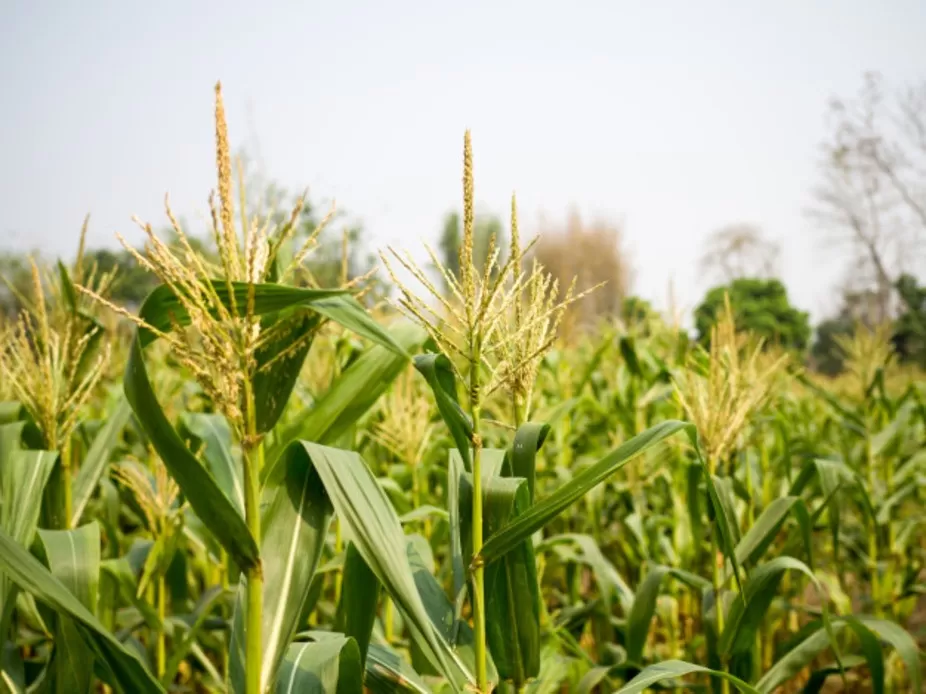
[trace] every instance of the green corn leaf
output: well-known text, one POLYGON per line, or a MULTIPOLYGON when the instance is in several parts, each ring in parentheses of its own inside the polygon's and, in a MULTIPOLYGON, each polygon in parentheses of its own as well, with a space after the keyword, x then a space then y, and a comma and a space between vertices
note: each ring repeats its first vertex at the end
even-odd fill
POLYGON ((17 401, 0 401, 0 427, 20 421, 23 415, 23 408, 21 403, 17 401))
MULTIPOLYGON (((885 679, 885 664, 879 641, 889 643, 897 652, 904 663, 911 686, 910 691, 920 691, 922 687, 922 673, 917 645, 911 635, 896 623, 867 616, 854 617, 842 617, 832 620, 831 634, 819 626, 777 661, 755 684, 760 694, 770 694, 805 670, 833 643, 833 636, 848 627, 854 631, 859 640, 859 646, 870 674, 872 691, 876 694, 884 691, 885 679)), ((842 658, 843 667, 853 666, 856 661, 849 658, 842 658)))
POLYGON ((858 622, 876 635, 878 639, 889 644, 895 651, 905 666, 907 678, 911 686, 910 691, 923 691, 923 673, 918 646, 910 633, 898 624, 892 621, 865 616, 858 617, 858 622))
MULTIPOLYGON (((432 624, 441 636, 452 645, 461 662, 472 672, 475 668, 475 658, 474 635, 472 629, 468 623, 460 618, 453 605, 447 597, 443 588, 432 573, 430 566, 424 561, 422 554, 413 538, 409 537, 406 544, 408 560, 419 595, 432 624)), ((489 682, 497 682, 498 675, 490 653, 487 664, 489 682)), ((428 675, 434 669, 425 661, 420 671, 428 675)))
POLYGON ((165 666, 165 673, 161 680, 164 686, 168 687, 174 680, 182 662, 191 651, 207 619, 213 611, 224 599, 227 591, 220 586, 213 586, 202 593, 191 614, 169 619, 173 630, 169 659, 165 666))
MULTIPOLYGON (((257 545, 242 518, 208 471, 186 447, 166 417, 152 389, 144 362, 143 348, 157 338, 157 333, 144 326, 138 328, 132 345, 124 379, 126 395, 143 429, 196 513, 242 570, 255 566, 258 561, 257 545)), ((239 306, 252 303, 255 316, 262 316, 290 309, 307 308, 342 325, 357 334, 402 354, 406 354, 403 348, 374 321, 354 298, 339 290, 313 290, 270 284, 253 285, 212 280, 211 285, 220 301, 230 306, 229 288, 239 306)), ((140 310, 140 318, 148 325, 162 332, 188 324, 190 319, 181 302, 168 285, 161 285, 147 297, 140 310)))
POLYGON ((755 644, 755 636, 772 601, 785 571, 799 571, 809 578, 824 601, 822 609, 824 629, 830 635, 834 647, 836 643, 828 615, 823 588, 813 571, 802 562, 791 557, 781 556, 759 566, 753 570, 744 586, 741 596, 734 599, 727 616, 724 629, 719 642, 720 653, 725 656, 729 656, 748 652, 755 644))
POLYGON ((120 397, 117 406, 108 416, 95 437, 81 464, 72 488, 73 500, 71 526, 77 526, 105 471, 113 451, 119 443, 119 438, 132 413, 131 407, 124 397, 120 397))
MULTIPOLYGON (((510 681, 518 688, 539 674, 540 664, 540 597, 535 555, 531 539, 527 537, 498 560, 485 567, 485 606, 487 643, 500 678, 510 681)), ((515 520, 530 507, 530 495, 527 483, 523 478, 496 478, 484 485, 484 527, 487 534, 498 532, 515 520)))
POLYGON ((629 682, 616 692, 616 694, 636 694, 643 691, 657 683, 691 674, 701 673, 725 679, 730 682, 743 694, 758 694, 757 690, 745 682, 730 674, 679 660, 668 660, 650 666, 644 669, 629 682))
MULTIPOLYGON (((292 309, 307 308, 341 325, 357 335, 393 350, 399 354, 405 353, 403 348, 373 320, 361 304, 345 290, 302 288, 270 283, 254 285, 241 282, 228 283, 224 280, 210 280, 214 292, 226 308, 231 307, 229 285, 238 307, 246 306, 252 294, 254 316, 264 316, 292 309)), ((149 325, 161 332, 169 332, 175 324, 186 325, 191 321, 181 302, 168 285, 161 285, 150 293, 140 309, 140 317, 149 325)), ((156 333, 142 326, 138 332, 143 348, 156 339, 156 333)))
MULTIPOLYGON (((142 350, 141 328, 132 344, 124 378, 125 393, 142 428, 163 462, 197 515, 240 568, 245 569, 255 566, 258 562, 257 546, 242 516, 205 466, 191 453, 168 420, 157 400, 148 377, 142 350)), ((146 301, 146 307, 156 296, 156 290, 146 301)))
POLYGON ((536 457, 550 430, 550 424, 527 422, 519 427, 515 435, 511 448, 507 453, 502 470, 503 476, 524 478, 528 486, 530 504, 533 503, 535 490, 536 476, 536 457))
POLYGON ((535 502, 531 508, 497 533, 489 537, 483 547, 481 555, 486 564, 496 560, 533 534, 636 456, 681 430, 690 426, 683 422, 671 420, 655 426, 626 442, 598 461, 578 474, 548 497, 535 502))
MULTIPOLYGON (((883 654, 879 638, 861 620, 848 616, 841 618, 841 621, 848 625, 855 633, 859 641, 859 646, 864 656, 864 660, 868 667, 872 690, 872 694, 883 694, 885 689, 885 668, 883 654)), ((851 666, 851 661, 846 663, 847 659, 843 659, 843 664, 846 668, 851 666)), ((825 679, 825 675, 821 681, 821 687, 825 679)))
MULTIPOLYGON (((9 450, 0 460, 0 530, 8 534, 12 540, 25 548, 31 544, 37 528, 44 490, 57 460, 57 453, 49 451, 35 451, 9 450)), ((4 574, 0 579, 0 634, 7 634, 18 591, 15 584, 4 574)), ((3 425, 0 429, 8 430, 16 425, 3 425)))
MULTIPOLYGON (((339 375, 322 397, 315 402, 308 413, 301 413, 288 425, 278 428, 277 443, 268 451, 268 459, 275 460, 285 447, 296 440, 305 440, 331 445, 363 415, 367 412, 405 368, 410 361, 407 355, 382 345, 376 345, 366 350, 339 375)), ((402 324, 389 331, 393 339, 406 352, 414 352, 423 343, 426 333, 415 324, 402 324)))
MULTIPOLYGON (((74 530, 38 530, 39 535, 43 544, 50 571, 91 614, 96 612, 99 593, 100 561, 100 538, 99 525, 92 523, 74 530)), ((51 674, 54 692, 64 694, 90 691, 93 678, 93 652, 84 639, 74 620, 64 615, 59 615, 55 631, 55 647, 52 663, 53 669, 51 674)))
POLYGON ((458 689, 474 681, 469 669, 465 667, 442 634, 434 627, 419 593, 407 557, 406 541, 398 517, 370 470, 357 454, 303 441, 291 447, 290 452, 311 461, 340 520, 343 530, 404 616, 413 636, 428 649, 427 657, 458 689))
POLYGON ((121 694, 137 694, 160 693, 164 691, 160 684, 145 668, 137 655, 121 644, 74 595, 37 560, 4 532, 0 532, 0 570, 10 578, 22 589, 32 594, 41 601, 60 614, 72 618, 82 636, 106 671, 104 679, 121 694))
MULTIPOLYGON (((837 663, 832 663, 813 671, 804 686, 801 690, 801 694, 819 694, 823 689, 828 678, 833 675, 840 675, 846 670, 866 662, 864 658, 853 656, 844 658, 842 667, 837 663)), ((879 690, 873 688, 872 693, 877 694, 879 690)))
POLYGON ((335 620, 335 630, 355 640, 359 649, 361 668, 365 667, 366 658, 376 617, 381 585, 353 544, 349 544, 345 553, 341 593, 335 620))
POLYGON ((279 337, 262 345, 255 353, 256 372, 252 381, 258 432, 265 433, 273 429, 285 409, 311 346, 313 337, 323 321, 319 315, 301 312, 290 316, 265 316, 262 322, 262 330, 281 329, 279 337))
POLYGON ((422 374, 433 392, 439 413, 447 426, 467 470, 470 468, 470 457, 469 452, 472 433, 472 422, 459 405, 454 372, 448 358, 441 354, 430 353, 413 357, 415 368, 422 374))
POLYGON ((738 562, 743 565, 752 564, 758 561, 772 543, 789 513, 793 514, 799 526, 805 550, 808 556, 808 563, 813 569, 812 548, 812 528, 810 516, 805 503, 800 497, 787 496, 773 500, 763 511, 736 546, 735 553, 738 562))
POLYGON ((542 542, 537 550, 544 550, 562 543, 568 543, 575 546, 580 551, 575 557, 591 569, 595 578, 604 606, 605 612, 610 614, 613 602, 616 598, 623 614, 629 613, 635 598, 634 593, 612 563, 604 555, 598 543, 592 536, 583 534, 571 534, 567 533, 549 537, 542 542))
MULTIPOLYGON (((101 577, 109 581, 111 586, 115 588, 118 596, 123 600, 137 609, 149 628, 156 631, 162 628, 157 612, 147 600, 138 596, 138 578, 141 572, 133 567, 133 563, 128 555, 117 558, 102 560, 101 565, 101 577)), ((139 558, 143 566, 154 544, 152 541, 137 545, 143 555, 139 558)), ((108 596, 110 600, 117 596, 108 596)))
POLYGON ((196 438, 202 443, 201 454, 218 486, 233 503, 241 516, 244 517, 244 492, 243 473, 240 455, 233 443, 232 431, 225 417, 216 413, 188 413, 181 414, 180 422, 184 433, 196 438))
POLYGON ((636 377, 641 378, 643 374, 638 358, 633 338, 624 336, 619 339, 619 348, 623 359, 631 374, 636 377))
POLYGON ((711 589, 711 584, 706 580, 692 574, 659 564, 650 565, 644 578, 635 595, 627 620, 627 638, 626 645, 628 663, 642 664, 645 646, 651 623, 656 610, 658 596, 665 576, 673 576, 701 592, 711 589))
POLYGON ((431 694, 431 689, 426 685, 417 672, 396 652, 388 646, 374 643, 370 644, 365 667, 365 686, 370 690, 371 694, 431 694))
MULTIPOLYGON (((264 485, 261 498, 261 545, 264 557, 262 564, 264 579, 262 621, 262 690, 266 691, 274 680, 278 668, 297 629, 313 578, 320 561, 333 511, 312 460, 295 446, 273 465, 264 485)), ((229 680, 231 692, 243 692, 245 680, 245 645, 246 577, 242 577, 239 584, 230 645, 229 680)))
POLYGON ((337 634, 329 634, 317 641, 296 642, 289 645, 285 652, 274 690, 274 694, 363 694, 363 669, 361 663, 359 649, 354 639, 337 634))

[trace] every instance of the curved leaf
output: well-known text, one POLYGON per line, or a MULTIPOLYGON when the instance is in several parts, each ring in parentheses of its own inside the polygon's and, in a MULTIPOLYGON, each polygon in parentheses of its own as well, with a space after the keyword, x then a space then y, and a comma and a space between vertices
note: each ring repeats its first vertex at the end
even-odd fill
POLYGON ((753 647, 757 630, 775 595, 785 571, 796 570, 806 575, 811 581, 824 601, 822 606, 824 629, 830 635, 834 649, 836 644, 832 627, 829 621, 825 594, 819 581, 807 565, 792 557, 782 556, 775 558, 753 570, 744 586, 741 596, 733 601, 728 613, 724 630, 720 637, 719 648, 721 654, 728 656, 747 652, 753 647))
POLYGON ((339 635, 332 635, 314 642, 295 642, 286 649, 274 692, 278 694, 363 694, 363 669, 361 665, 359 649, 355 640, 339 635))
POLYGON ((736 677, 727 673, 678 660, 668 660, 649 666, 643 670, 629 682, 616 692, 616 694, 636 694, 645 690, 652 685, 665 680, 697 673, 702 673, 728 680, 741 692, 745 694, 758 694, 757 690, 736 677))
MULTIPOLYGON (((140 328, 132 344, 124 378, 125 393, 144 432, 198 516, 239 567, 245 569, 258 565, 258 548, 243 518, 229 498, 218 485, 215 479, 199 460, 191 453, 168 420, 157 400, 148 377, 142 350, 142 332, 140 328)), ((150 302, 153 293, 146 302, 150 302)))
POLYGON ((22 589, 30 593, 59 613, 73 618, 83 637, 107 672, 104 679, 119 692, 135 694, 162 693, 163 689, 160 684, 144 667, 136 654, 127 649, 111 635, 90 611, 57 579, 35 558, 15 542, 5 532, 0 532, 0 571, 8 575, 22 589))
MULTIPOLYGON (((100 538, 99 525, 92 523, 73 530, 39 530, 50 571, 91 613, 95 613, 99 594, 100 560, 100 538)), ((93 652, 82 636, 74 621, 65 615, 59 615, 55 633, 55 645, 51 675, 54 691, 63 693, 89 692, 93 678, 93 652)))
POLYGON ((469 452, 472 433, 472 422, 460 407, 456 387, 456 379, 450 361, 445 355, 433 353, 414 356, 414 366, 424 377, 433 392, 438 409, 449 430, 467 470, 470 468, 470 457, 469 452))
POLYGON ((550 430, 550 425, 544 423, 528 422, 521 425, 516 432, 511 448, 507 453, 502 470, 504 476, 524 478, 527 482, 530 504, 534 500, 536 469, 536 457, 550 430))
POLYGON ((291 446, 286 454, 302 458, 314 467, 342 525, 346 538, 354 544, 368 566, 405 617, 414 637, 429 650, 428 656, 443 675, 460 687, 465 683, 473 684, 473 676, 460 660, 442 634, 433 625, 419 593, 408 561, 405 536, 398 517, 372 473, 360 457, 355 453, 303 441, 291 446))
POLYGON ((595 463, 578 474, 551 495, 537 502, 527 511, 501 530, 490 536, 482 548, 481 556, 487 565, 502 556, 538 530, 636 456, 681 430, 691 426, 683 422, 668 420, 647 430, 623 444, 595 463))
POLYGON ((365 685, 372 694, 398 694, 403 692, 410 694, 431 694, 431 691, 421 678, 401 656, 389 647, 382 644, 370 644, 365 667, 365 685))

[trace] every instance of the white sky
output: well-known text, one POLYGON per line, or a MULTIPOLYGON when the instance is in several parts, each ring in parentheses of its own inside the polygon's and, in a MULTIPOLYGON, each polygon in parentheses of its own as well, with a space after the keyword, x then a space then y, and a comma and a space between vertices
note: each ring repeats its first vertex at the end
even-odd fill
POLYGON ((459 204, 462 130, 473 128, 477 197, 482 208, 505 215, 510 194, 517 190, 523 225, 529 233, 540 213, 562 219, 573 203, 585 214, 623 221, 637 268, 636 292, 663 306, 670 275, 683 306, 694 306, 708 286, 695 269, 702 241, 709 232, 729 222, 752 221, 784 244, 784 278, 796 304, 818 315, 833 307, 829 291, 842 271, 830 265, 802 211, 809 201, 828 97, 855 94, 865 70, 880 70, 893 86, 926 77, 926 2, 922 0, 861 0, 698 2, 314 2, 0 2, 0 246, 72 254, 83 214, 92 212, 91 243, 111 244, 115 230, 136 238, 131 215, 163 224, 162 198, 168 190, 181 216, 196 221, 214 184, 212 105, 214 80, 223 80, 233 144, 243 144, 256 132, 267 173, 294 191, 308 185, 314 200, 336 197, 340 206, 363 221, 375 246, 395 244, 413 249, 435 238, 443 213, 459 204))

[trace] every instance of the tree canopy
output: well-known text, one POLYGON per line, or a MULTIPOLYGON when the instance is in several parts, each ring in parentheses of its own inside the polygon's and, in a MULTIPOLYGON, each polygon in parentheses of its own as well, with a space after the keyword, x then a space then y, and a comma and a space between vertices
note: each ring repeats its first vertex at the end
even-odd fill
POLYGON ((695 323, 700 339, 706 343, 709 339, 711 328, 723 310, 725 294, 729 296, 737 329, 750 331, 772 344, 776 344, 789 349, 803 350, 807 347, 811 332, 808 314, 790 304, 786 289, 780 281, 775 279, 739 278, 727 285, 718 286, 708 291, 703 301, 695 311, 695 323))

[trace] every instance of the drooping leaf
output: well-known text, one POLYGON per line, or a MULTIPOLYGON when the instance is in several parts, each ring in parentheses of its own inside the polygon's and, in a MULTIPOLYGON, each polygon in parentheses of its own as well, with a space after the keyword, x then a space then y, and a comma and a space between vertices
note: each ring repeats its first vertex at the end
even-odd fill
POLYGON ((528 422, 521 425, 516 432, 511 448, 508 452, 501 473, 506 476, 523 478, 527 481, 530 503, 533 503, 536 477, 536 457, 550 430, 550 424, 528 422))
MULTIPOLYGON (((39 518, 43 493, 57 459, 57 453, 49 451, 35 451, 9 450, 0 461, 0 529, 22 547, 29 547, 35 534, 39 518)), ((7 634, 18 590, 8 576, 4 575, 0 577, 0 634, 7 634)), ((7 428, 15 425, 3 425, 0 429, 7 428)))
POLYGON ((257 349, 254 356, 256 368, 252 384, 256 415, 257 432, 265 433, 273 429, 287 405, 312 343, 312 339, 322 322, 320 315, 301 312, 291 315, 265 316, 262 322, 262 330, 279 330, 277 338, 263 344, 257 349))
POLYGON ((471 467, 469 452, 473 426, 470 417, 466 415, 460 406, 456 389, 456 379, 450 361, 445 355, 432 353, 414 356, 414 367, 422 374, 433 392, 439 413, 447 426, 467 470, 471 467))
POLYGON ((22 589, 30 593, 57 612, 74 619, 76 626, 106 672, 104 679, 120 693, 129 694, 163 693, 163 687, 144 666, 137 656, 120 643, 77 598, 36 559, 4 532, 0 532, 0 571, 7 575, 22 589))
MULTIPOLYGON (((725 621, 724 630, 720 637, 719 650, 725 657, 747 652, 751 649, 755 642, 755 636, 768 609, 776 593, 781 580, 786 571, 798 571, 807 576, 816 588, 818 595, 825 599, 825 594, 819 581, 811 569, 807 565, 791 557, 779 556, 755 568, 744 585, 742 594, 733 601, 725 621)), ((824 601, 822 608, 824 628, 831 638, 835 649, 836 643, 828 616, 828 610, 824 601)))
MULTIPOLYGON (((188 449, 168 420, 157 400, 148 377, 143 355, 140 331, 133 340, 124 378, 125 394, 144 432, 197 515, 240 568, 247 569, 256 565, 258 561, 257 545, 242 517, 229 497, 223 492, 210 472, 188 449)), ((154 294, 146 302, 150 302, 154 294)))
POLYGON ((637 675, 629 682, 618 690, 615 694, 636 694, 644 691, 651 686, 657 683, 691 674, 700 673, 708 674, 725 679, 731 683, 743 694, 758 694, 757 690, 745 682, 727 673, 679 660, 668 660, 647 667, 637 675))
MULTIPOLYGON (((71 530, 38 530, 40 535, 51 572, 90 613, 95 613, 99 594, 100 560, 100 531, 96 522, 71 530)), ((65 615, 59 615, 55 633, 55 645, 52 674, 54 690, 61 694, 66 694, 90 691, 93 678, 93 652, 73 620, 65 615)))

